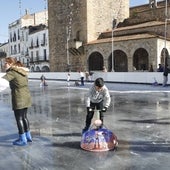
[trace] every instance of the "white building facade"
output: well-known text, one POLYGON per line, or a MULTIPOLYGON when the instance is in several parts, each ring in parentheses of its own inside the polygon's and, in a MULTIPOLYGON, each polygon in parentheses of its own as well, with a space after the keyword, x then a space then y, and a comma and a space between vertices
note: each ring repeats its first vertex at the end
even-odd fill
POLYGON ((32 70, 30 71, 48 71, 49 69, 48 59, 49 55, 48 38, 48 25, 47 27, 48 14, 47 10, 44 10, 44 11, 32 14, 29 14, 27 10, 24 16, 10 24, 9 25, 8 29, 9 33, 9 54, 11 57, 15 57, 16 59, 20 61, 26 66, 32 70), (37 61, 40 59, 42 61, 37 61))
POLYGON ((35 72, 48 72, 50 71, 49 66, 49 51, 48 34, 48 28, 44 25, 38 25, 40 26, 30 27, 29 30, 29 40, 28 45, 29 43, 29 49, 30 65, 30 71, 35 72))

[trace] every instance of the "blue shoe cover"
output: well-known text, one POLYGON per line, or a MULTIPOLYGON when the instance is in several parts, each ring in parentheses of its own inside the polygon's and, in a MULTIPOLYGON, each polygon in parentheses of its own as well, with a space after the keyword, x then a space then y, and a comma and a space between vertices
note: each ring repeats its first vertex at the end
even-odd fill
POLYGON ((12 143, 14 144, 12 145, 23 146, 27 145, 27 140, 25 134, 24 132, 24 134, 20 134, 19 137, 20 138, 16 140, 12 143))

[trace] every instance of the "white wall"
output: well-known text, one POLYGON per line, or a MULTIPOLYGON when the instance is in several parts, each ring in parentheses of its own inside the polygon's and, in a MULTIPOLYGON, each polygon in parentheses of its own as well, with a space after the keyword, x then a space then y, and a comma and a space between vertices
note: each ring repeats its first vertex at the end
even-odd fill
MULTIPOLYGON (((99 77, 105 78, 104 79, 105 81, 112 82, 130 83, 139 83, 152 84, 154 81, 154 77, 160 85, 163 81, 163 73, 155 72, 106 72, 108 73, 100 72, 95 72, 92 76, 92 80, 94 80, 99 77)), ((47 79, 58 80, 66 80, 67 78, 67 72, 57 72, 39 73, 35 73, 35 72, 29 74, 29 78, 38 79, 40 78, 43 73, 47 79)), ((80 79, 79 73, 77 72, 71 72, 71 78, 70 80, 74 81, 80 79)), ((168 84, 170 84, 170 81, 168 81, 168 84)))

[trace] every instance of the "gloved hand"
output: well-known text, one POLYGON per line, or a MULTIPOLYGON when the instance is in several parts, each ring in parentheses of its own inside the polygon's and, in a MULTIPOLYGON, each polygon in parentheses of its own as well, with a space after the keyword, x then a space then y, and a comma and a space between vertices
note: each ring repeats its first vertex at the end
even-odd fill
POLYGON ((105 106, 102 110, 102 112, 106 112, 108 108, 106 107, 105 106))
POLYGON ((94 110, 90 107, 87 107, 87 111, 90 112, 94 110))

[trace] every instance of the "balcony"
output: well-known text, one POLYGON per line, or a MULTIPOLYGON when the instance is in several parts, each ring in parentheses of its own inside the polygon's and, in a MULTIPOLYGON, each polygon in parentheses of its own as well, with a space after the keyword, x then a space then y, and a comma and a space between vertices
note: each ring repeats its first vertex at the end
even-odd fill
POLYGON ((35 44, 37 45, 34 45, 34 48, 39 48, 39 44, 35 44))
POLYGON ((45 46, 47 44, 45 40, 42 40, 41 42, 41 46, 45 46))
POLYGON ((34 63, 37 64, 45 62, 49 62, 49 59, 44 59, 48 57, 40 56, 39 57, 33 58, 31 58, 30 63, 34 63))
POLYGON ((33 45, 32 44, 29 48, 29 49, 33 49, 33 45))

